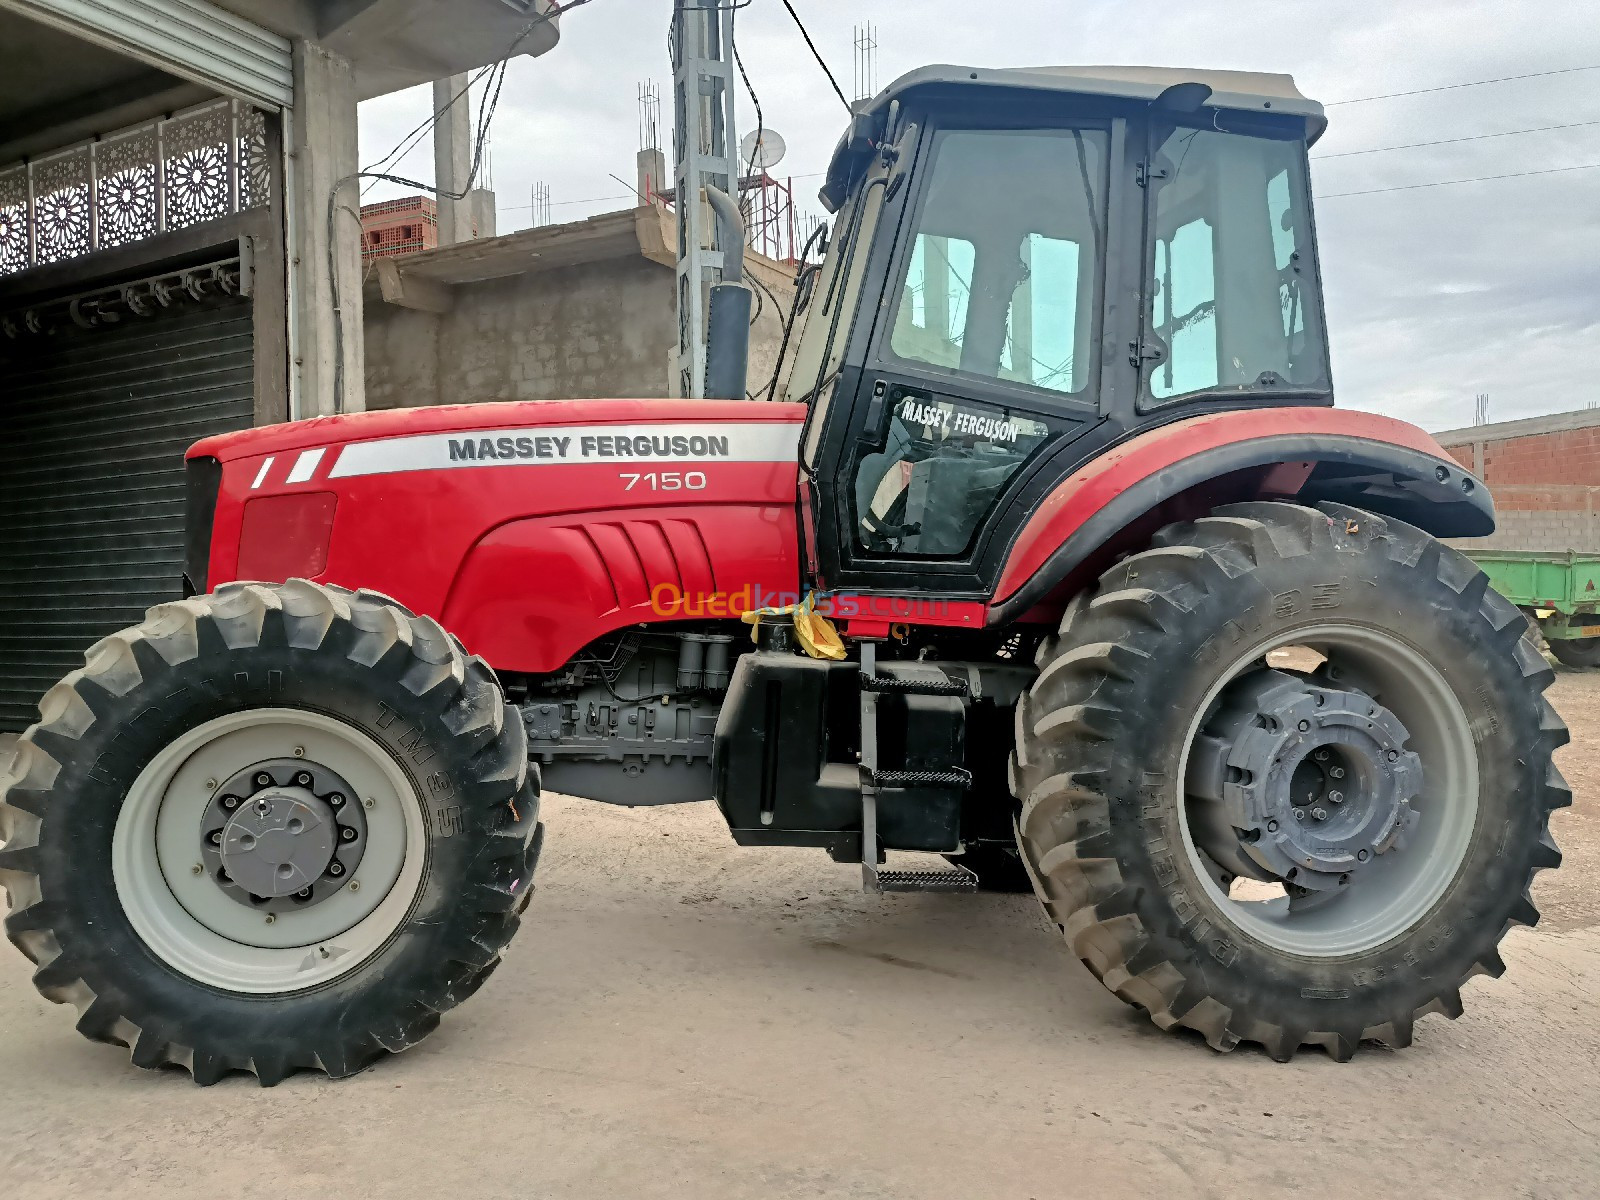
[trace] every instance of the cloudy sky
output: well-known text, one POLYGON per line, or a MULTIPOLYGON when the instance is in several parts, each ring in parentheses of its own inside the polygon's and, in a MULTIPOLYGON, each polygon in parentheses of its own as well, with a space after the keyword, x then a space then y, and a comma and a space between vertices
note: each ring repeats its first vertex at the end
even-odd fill
MULTIPOLYGON (((950 62, 991 67, 1075 63, 1139 63, 1291 72, 1305 92, 1329 105, 1330 129, 1312 153, 1339 403, 1393 413, 1437 430, 1472 423, 1475 393, 1488 392, 1494 421, 1600 405, 1600 170, 1555 170, 1600 164, 1600 0, 906 0, 793 0, 847 93, 852 93, 853 26, 877 25, 879 85, 920 64, 950 62), (1554 70, 1562 74, 1358 103, 1339 101, 1554 70), (1440 187, 1413 186, 1521 172, 1545 174, 1440 187), (1356 151, 1469 137, 1475 140, 1379 153, 1356 151)), ((536 181, 548 185, 557 222, 626 206, 637 149, 637 86, 648 79, 670 95, 666 37, 671 0, 594 0, 565 17, 560 45, 543 58, 517 60, 509 73, 493 128, 493 174, 502 233, 531 224, 530 190, 536 181)), ((754 0, 738 17, 738 42, 770 126, 783 132, 791 151, 777 173, 792 172, 808 208, 845 114, 778 0, 754 0)), ((415 89, 362 106, 362 162, 380 158, 428 113, 428 89, 415 89)), ((431 150, 426 142, 402 164, 402 173, 431 182, 431 150)), ((740 130, 754 128, 753 108, 740 93, 740 130)), ((382 183, 368 199, 406 193, 382 183)))

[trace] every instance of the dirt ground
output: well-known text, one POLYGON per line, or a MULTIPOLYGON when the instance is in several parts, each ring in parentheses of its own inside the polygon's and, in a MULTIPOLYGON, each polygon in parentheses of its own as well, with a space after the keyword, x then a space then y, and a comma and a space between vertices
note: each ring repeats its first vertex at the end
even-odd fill
POLYGON ((934 1197, 991 1198, 1255 1196, 1562 1197, 1600 1194, 1600 1031, 1595 1001, 1600 984, 1600 673, 1561 672, 1553 697, 1575 734, 1561 761, 1578 799, 1553 822, 1567 865, 1535 888, 1545 922, 1507 940, 1508 975, 1470 984, 1463 1020, 1426 1019, 1408 1052, 1369 1047, 1345 1066, 1313 1050, 1282 1066, 1251 1047, 1218 1056, 1197 1039, 1163 1034, 1108 995, 1070 955, 1029 897, 862 896, 856 872, 815 852, 736 850, 711 806, 625 811, 559 797, 548 801, 549 846, 529 921, 495 979, 421 1047, 342 1084, 303 1075, 265 1092, 241 1076, 201 1091, 180 1074, 135 1071, 121 1052, 80 1040, 67 1012, 37 998, 20 955, 0 954, 0 1190, 10 1197, 608 1197, 934 1197))

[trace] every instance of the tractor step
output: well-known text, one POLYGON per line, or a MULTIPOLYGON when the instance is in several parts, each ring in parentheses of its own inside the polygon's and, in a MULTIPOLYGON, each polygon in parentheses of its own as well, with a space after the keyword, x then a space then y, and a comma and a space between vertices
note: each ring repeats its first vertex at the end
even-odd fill
POLYGON ((978 891, 978 876, 965 868, 954 868, 947 870, 917 871, 875 871, 878 892, 964 893, 978 891))
POLYGON ((969 691, 968 685, 961 680, 938 681, 916 680, 881 675, 864 671, 861 676, 861 687, 864 692, 935 696, 966 696, 969 691))
POLYGON ((949 770, 911 770, 871 771, 866 778, 875 788, 884 789, 930 787, 950 787, 971 788, 972 775, 965 768, 954 768, 949 770))

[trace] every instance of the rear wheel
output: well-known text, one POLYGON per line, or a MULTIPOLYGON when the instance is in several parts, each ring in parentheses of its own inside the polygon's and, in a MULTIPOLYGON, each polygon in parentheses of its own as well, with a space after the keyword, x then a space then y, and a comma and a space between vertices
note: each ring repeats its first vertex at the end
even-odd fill
POLYGON ((7 935, 39 966, 33 979, 46 998, 76 1006, 79 1030, 90 1038, 129 1046, 138 1066, 183 1066, 202 1084, 242 1069, 269 1085, 300 1068, 342 1076, 417 1042, 486 979, 516 928, 538 851, 538 781, 527 770, 525 733, 484 662, 468 657, 441 628, 382 597, 294 582, 277 587, 233 584, 209 595, 153 609, 143 624, 100 642, 41 702, 41 721, 21 737, 9 774, 0 780, 0 878, 10 897, 7 935))
POLYGON ((1581 639, 1548 639, 1547 643, 1551 652, 1558 661, 1567 666, 1580 669, 1600 667, 1600 636, 1581 639))
POLYGON ((1472 975, 1504 970, 1496 947, 1510 925, 1538 920, 1528 892, 1533 873, 1561 861, 1547 828, 1549 810, 1571 800, 1551 757, 1567 731, 1541 695, 1553 673, 1526 639, 1523 615, 1491 590, 1475 565, 1412 527, 1345 507, 1249 503, 1161 532, 1153 549, 1125 560, 1071 606, 1058 635, 1040 648, 1040 676, 1019 706, 1013 786, 1024 801, 1018 832, 1047 909, 1097 978, 1164 1027, 1195 1028, 1218 1050, 1254 1040, 1282 1060, 1309 1042, 1347 1059, 1364 1038, 1405 1046, 1420 1014, 1460 1014, 1459 986, 1472 975))

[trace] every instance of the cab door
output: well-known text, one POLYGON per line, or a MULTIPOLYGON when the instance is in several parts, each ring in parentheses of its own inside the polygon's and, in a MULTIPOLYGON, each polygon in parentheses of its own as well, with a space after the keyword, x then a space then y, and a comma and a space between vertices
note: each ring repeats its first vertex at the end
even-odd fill
POLYGON ((1001 113, 962 122, 933 120, 921 139, 911 186, 882 223, 869 270, 881 271, 886 285, 863 296, 850 356, 858 365, 841 373, 840 384, 853 388, 848 408, 833 415, 814 479, 820 574, 828 589, 901 594, 929 589, 945 597, 985 598, 995 585, 984 553, 992 543, 1009 543, 1018 507, 1011 502, 1043 463, 1101 423, 1102 312, 1108 250, 1106 200, 1112 165, 1124 142, 1120 120, 1038 121, 1001 113))

